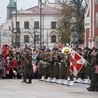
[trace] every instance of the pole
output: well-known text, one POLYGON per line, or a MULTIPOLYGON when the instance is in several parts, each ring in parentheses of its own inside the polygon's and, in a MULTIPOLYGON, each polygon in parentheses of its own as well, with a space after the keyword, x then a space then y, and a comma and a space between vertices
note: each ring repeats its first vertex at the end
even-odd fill
POLYGON ((47 49, 48 47, 48 28, 47 30, 47 49))
POLYGON ((40 1, 40 47, 41 49, 42 41, 42 0, 38 0, 40 1))
POLYGON ((15 34, 16 32, 15 43, 16 48, 17 46, 17 0, 16 1, 16 30, 15 34))
POLYGON ((36 47, 36 37, 35 39, 36 33, 35 35, 36 31, 34 29, 34 50, 36 47))
MULTIPOLYGON (((1 32, 3 31, 0 31, 0 49, 1 47, 1 32)), ((1 16, 0 18, 1 20, 1 16)))

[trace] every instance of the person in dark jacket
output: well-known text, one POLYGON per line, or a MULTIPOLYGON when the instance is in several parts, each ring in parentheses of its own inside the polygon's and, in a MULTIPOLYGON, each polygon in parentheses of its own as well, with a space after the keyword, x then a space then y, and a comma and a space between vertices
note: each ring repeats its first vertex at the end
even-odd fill
POLYGON ((2 57, 0 57, 0 78, 2 78, 2 72, 3 64, 2 57))

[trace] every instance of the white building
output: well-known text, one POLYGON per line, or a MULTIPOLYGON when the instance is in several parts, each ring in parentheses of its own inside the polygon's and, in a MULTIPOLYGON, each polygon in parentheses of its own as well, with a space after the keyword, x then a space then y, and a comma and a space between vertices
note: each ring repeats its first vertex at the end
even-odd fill
POLYGON ((5 44, 9 45, 10 47, 12 43, 11 44, 12 40, 12 35, 11 28, 7 26, 10 26, 11 24, 9 19, 8 21, 5 22, 7 23, 2 24, 0 27, 0 47, 1 47, 5 44))
POLYGON ((7 7, 7 21, 6 19, 5 23, 3 23, 0 27, 0 46, 1 48, 3 44, 6 44, 10 46, 12 45, 12 39, 14 39, 16 38, 13 38, 12 29, 12 22, 11 18, 12 10, 13 12, 16 8, 16 5, 14 1, 15 0, 10 0, 10 1, 7 7))
MULTIPOLYGON (((22 10, 22 9, 18 11, 15 10, 15 6, 11 8, 14 8, 14 11, 12 11, 11 16, 11 18, 10 15, 6 15, 9 16, 8 18, 10 17, 10 19, 6 21, 10 23, 7 24, 6 22, 4 28, 10 30, 8 31, 13 32, 11 38, 13 39, 11 39, 13 46, 16 42, 18 46, 24 47, 25 45, 35 47, 39 47, 40 45, 40 9, 39 5, 32 7, 25 10, 22 10), (16 28, 16 24, 17 22, 17 26, 16 28), (17 39, 15 37, 16 35, 17 39), (16 14, 17 11, 17 16, 16 14), (16 29, 17 27, 17 31, 16 29)), ((59 5, 57 9, 57 3, 49 3, 48 0, 45 0, 45 2, 42 6, 42 21, 41 26, 42 30, 41 35, 42 41, 41 45, 45 45, 44 46, 52 48, 58 41, 58 35, 57 26, 57 22, 60 14, 59 5)), ((11 2, 14 0, 10 0, 10 6, 12 4, 11 2)), ((9 11, 9 6, 8 9, 9 11)))

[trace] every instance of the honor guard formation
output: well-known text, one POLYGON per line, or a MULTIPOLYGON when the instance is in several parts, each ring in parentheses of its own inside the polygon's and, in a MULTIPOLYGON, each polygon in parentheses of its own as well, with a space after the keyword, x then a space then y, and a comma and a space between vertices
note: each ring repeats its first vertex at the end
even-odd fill
POLYGON ((78 46, 72 47, 62 47, 64 48, 55 47, 52 49, 48 49, 50 48, 45 49, 45 47, 42 47, 37 49, 27 48, 29 47, 23 48, 18 48, 14 47, 14 48, 7 46, 9 45, 4 45, 1 50, 0 59, 0 78, 3 79, 23 79, 23 81, 21 82, 28 84, 32 83, 32 79, 34 78, 38 78, 41 81, 47 82, 60 84, 65 85, 72 86, 76 83, 88 84, 89 86, 90 87, 86 89, 89 91, 98 91, 98 49, 97 49, 94 47, 91 49, 87 47, 84 47, 83 49, 78 46))

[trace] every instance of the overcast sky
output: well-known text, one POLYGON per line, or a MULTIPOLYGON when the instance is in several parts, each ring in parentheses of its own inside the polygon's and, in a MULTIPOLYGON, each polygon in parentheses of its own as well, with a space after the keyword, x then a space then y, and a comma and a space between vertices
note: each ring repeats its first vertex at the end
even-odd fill
MULTIPOLYGON (((5 22, 7 15, 7 9, 6 8, 10 0, 0 0, 0 24, 5 22)), ((38 4, 38 0, 17 0, 17 2, 18 10, 22 8, 22 9, 26 9, 36 5, 38 4)), ((48 1, 53 2, 55 0, 50 0, 48 1)), ((43 1, 44 1, 45 0, 43 0, 43 1)))

